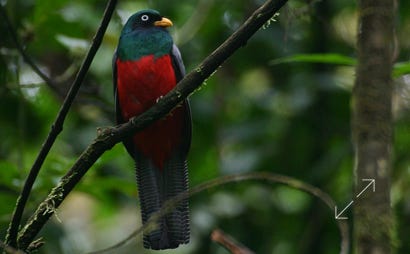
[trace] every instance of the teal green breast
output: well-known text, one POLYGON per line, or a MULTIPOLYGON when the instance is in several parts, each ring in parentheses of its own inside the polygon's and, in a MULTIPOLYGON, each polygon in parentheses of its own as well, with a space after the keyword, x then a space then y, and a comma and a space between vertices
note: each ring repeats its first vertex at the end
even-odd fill
POLYGON ((138 28, 132 31, 127 33, 123 33, 120 38, 119 43, 117 50, 118 57, 122 61, 133 60, 137 60, 144 56, 153 55, 157 58, 170 53, 172 49, 173 41, 171 35, 164 29, 162 28, 152 27, 149 28, 138 28))

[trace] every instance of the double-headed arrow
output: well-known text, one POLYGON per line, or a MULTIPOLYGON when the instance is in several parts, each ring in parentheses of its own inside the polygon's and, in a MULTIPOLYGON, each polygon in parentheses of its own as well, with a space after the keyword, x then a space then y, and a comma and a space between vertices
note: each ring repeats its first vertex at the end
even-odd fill
MULTIPOLYGON (((373 192, 375 192, 375 179, 362 179, 362 181, 364 181, 369 182, 367 186, 360 192, 356 195, 356 198, 359 198, 371 185, 372 187, 373 192)), ((339 212, 338 211, 337 206, 335 206, 335 219, 348 219, 347 217, 343 217, 341 216, 343 212, 349 208, 354 202, 354 200, 353 200, 348 203, 346 207, 339 212)))

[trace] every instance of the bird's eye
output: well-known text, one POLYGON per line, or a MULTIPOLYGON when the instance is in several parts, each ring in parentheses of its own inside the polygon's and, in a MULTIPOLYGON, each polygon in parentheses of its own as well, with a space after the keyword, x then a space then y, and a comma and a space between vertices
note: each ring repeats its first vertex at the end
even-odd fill
POLYGON ((145 22, 149 20, 149 16, 147 15, 142 15, 141 18, 141 20, 145 22))

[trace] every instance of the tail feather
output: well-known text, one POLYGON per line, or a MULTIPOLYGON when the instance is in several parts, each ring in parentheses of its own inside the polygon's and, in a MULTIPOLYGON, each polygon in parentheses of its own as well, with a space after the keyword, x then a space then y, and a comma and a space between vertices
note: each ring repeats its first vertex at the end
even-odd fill
MULTIPOLYGON (((164 165, 163 169, 159 169, 154 165, 150 159, 146 158, 142 155, 136 155, 136 165, 137 181, 140 200, 142 219, 143 225, 147 222, 150 216, 161 208, 165 201, 176 196, 182 192, 188 190, 188 173, 186 160, 181 156, 175 155, 168 161, 164 165)), ((144 232, 144 247, 154 249, 166 249, 175 248, 182 244, 189 243, 189 219, 188 198, 177 204, 177 206, 157 222, 158 227, 148 232, 144 232)))

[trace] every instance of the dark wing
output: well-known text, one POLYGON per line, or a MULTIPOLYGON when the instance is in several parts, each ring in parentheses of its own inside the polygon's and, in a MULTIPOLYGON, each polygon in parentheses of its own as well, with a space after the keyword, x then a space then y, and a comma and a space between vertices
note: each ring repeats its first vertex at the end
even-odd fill
MULTIPOLYGON (((185 109, 185 125, 183 144, 183 149, 186 155, 188 153, 190 146, 191 142, 192 130, 192 122, 191 115, 190 104, 188 99, 185 99, 182 105, 185 109)), ((174 69, 177 82, 178 83, 185 75, 185 69, 180 52, 176 45, 174 43, 172 49, 171 54, 172 64, 174 69)))
POLYGON ((120 109, 118 97, 117 92, 117 68, 116 64, 117 58, 117 51, 115 51, 113 57, 112 61, 113 79, 113 91, 115 103, 116 121, 117 124, 125 123, 121 115, 121 109, 120 109))
MULTIPOLYGON (((121 112, 121 110, 118 97, 117 88, 117 67, 116 63, 117 59, 117 49, 114 53, 112 62, 113 76, 113 90, 115 103, 116 121, 117 124, 121 124, 126 122, 123 118, 121 112)), ((135 148, 131 140, 127 139, 128 140, 123 141, 123 143, 127 150, 129 154, 133 157, 134 157, 135 148)))
POLYGON ((174 44, 173 43, 172 53, 171 51, 172 63, 174 68, 177 81, 178 83, 185 75, 185 69, 180 52, 176 45, 174 44))

